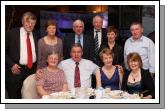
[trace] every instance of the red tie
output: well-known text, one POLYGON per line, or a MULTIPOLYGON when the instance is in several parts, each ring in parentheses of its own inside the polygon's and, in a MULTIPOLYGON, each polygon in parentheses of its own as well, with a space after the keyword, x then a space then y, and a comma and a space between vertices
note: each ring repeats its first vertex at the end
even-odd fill
POLYGON ((80 79, 80 75, 79 66, 78 68, 79 63, 77 61, 76 63, 75 72, 74 83, 74 87, 81 87, 80 79))
POLYGON ((32 67, 32 54, 31 45, 30 38, 29 37, 30 33, 27 33, 27 37, 26 41, 27 45, 27 65, 30 70, 32 67))

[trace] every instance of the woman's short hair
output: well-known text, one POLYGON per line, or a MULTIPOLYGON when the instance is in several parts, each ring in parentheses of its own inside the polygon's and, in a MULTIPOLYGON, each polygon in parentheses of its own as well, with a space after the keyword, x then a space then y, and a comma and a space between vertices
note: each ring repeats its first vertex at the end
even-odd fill
POLYGON ((48 20, 45 25, 45 29, 47 29, 48 26, 57 26, 57 24, 55 20, 48 20))
POLYGON ((114 32, 115 34, 116 35, 117 35, 117 31, 118 32, 116 28, 113 26, 108 26, 107 29, 107 33, 114 32))
POLYGON ((51 55, 57 55, 60 63, 60 59, 61 57, 59 53, 53 51, 47 54, 47 59, 48 61, 48 57, 51 55))
POLYGON ((138 61, 139 63, 139 67, 142 68, 143 67, 143 63, 141 58, 139 54, 135 52, 131 53, 129 53, 127 57, 127 63, 129 70, 130 68, 130 64, 129 66, 130 61, 138 61))
POLYGON ((103 60, 103 54, 110 55, 111 55, 113 59, 114 57, 114 53, 108 48, 104 48, 99 54, 101 60, 103 60))

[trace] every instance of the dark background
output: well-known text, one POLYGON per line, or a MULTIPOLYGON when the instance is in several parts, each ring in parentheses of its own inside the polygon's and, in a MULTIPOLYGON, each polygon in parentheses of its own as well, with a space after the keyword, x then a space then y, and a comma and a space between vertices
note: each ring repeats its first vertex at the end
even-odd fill
MULTIPOLYGON (((140 5, 108 5, 110 6, 104 5, 64 5, 66 6, 58 5, 6 5, 5 8, 5 18, 6 30, 17 27, 21 27, 21 17, 24 12, 29 11, 33 12, 37 17, 38 18, 37 23, 35 27, 40 33, 41 25, 40 21, 41 15, 41 11, 55 12, 62 13, 66 13, 85 14, 90 14, 95 15, 97 14, 108 13, 108 25, 114 25, 119 31, 117 39, 117 42, 123 46, 127 38, 131 36, 129 29, 131 22, 135 21, 139 21, 144 24, 143 25, 145 30, 144 34, 147 35, 155 30, 155 8, 152 4, 152 6, 140 5), (147 25, 151 24, 150 25, 150 26, 147 25)), ((85 29, 88 29, 93 27, 91 23, 93 22, 90 20, 86 20, 85 23, 85 29)), ((62 33, 70 31, 72 29, 66 28, 60 30, 62 33)), ((42 34, 41 37, 43 36, 42 34)))

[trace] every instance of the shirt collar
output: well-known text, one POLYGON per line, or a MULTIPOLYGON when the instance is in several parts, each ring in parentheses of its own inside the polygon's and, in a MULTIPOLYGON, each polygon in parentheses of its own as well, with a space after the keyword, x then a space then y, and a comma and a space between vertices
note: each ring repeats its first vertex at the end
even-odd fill
MULTIPOLYGON (((78 38, 78 35, 75 34, 75 38, 78 38)), ((83 38, 83 34, 82 35, 81 33, 80 38, 83 38)))
POLYGON ((131 35, 130 39, 132 42, 139 41, 143 41, 143 36, 142 36, 138 39, 136 40, 135 41, 131 35))
MULTIPOLYGON (((75 66, 76 64, 76 63, 71 57, 71 61, 72 61, 75 66)), ((81 63, 83 59, 81 57, 81 61, 80 59, 79 64, 81 63)))
MULTIPOLYGON (((21 32, 25 34, 26 37, 27 33, 25 29, 23 28, 25 27, 21 27, 20 30, 21 32)), ((32 34, 32 32, 30 32, 30 37, 32 34)))
POLYGON ((101 32, 102 30, 103 29, 98 30, 94 29, 95 34, 97 32, 95 31, 101 32))

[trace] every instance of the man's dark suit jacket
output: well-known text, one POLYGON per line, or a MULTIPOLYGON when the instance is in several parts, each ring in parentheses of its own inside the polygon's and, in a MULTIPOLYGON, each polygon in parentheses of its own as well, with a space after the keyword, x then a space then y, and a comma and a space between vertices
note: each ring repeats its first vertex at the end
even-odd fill
MULTIPOLYGON (((83 34, 83 56, 81 56, 85 59, 93 60, 94 50, 94 40, 92 39, 93 38, 85 34, 83 34)), ((70 33, 72 34, 68 34, 65 38, 64 36, 63 43, 63 51, 64 59, 72 58, 70 56, 70 51, 72 46, 75 42, 75 35, 74 33, 70 33)))
MULTIPOLYGON (((101 46, 103 44, 107 44, 107 34, 106 29, 102 29, 102 33, 101 46)), ((85 33, 91 36, 91 38, 92 36, 94 40, 94 29, 88 29, 90 30, 86 30, 85 33)), ((95 45, 95 40, 94 43, 95 45)))
MULTIPOLYGON (((23 81, 31 74, 34 74, 36 71, 36 62, 34 63, 31 69, 28 69, 26 65, 21 65, 19 64, 20 56, 20 28, 16 28, 9 31, 6 31, 5 40, 5 80, 6 88, 8 92, 9 98, 12 99, 20 99, 21 97, 21 90, 23 81), (11 69, 14 64, 17 64, 21 66, 20 71, 21 69, 21 73, 17 75, 13 75, 11 71, 11 69)), ((34 32, 33 33, 35 47, 36 53, 37 56, 37 40, 38 34, 34 32)))
MULTIPOLYGON (((101 46, 105 44, 107 44, 107 34, 106 29, 102 29, 102 34, 101 38, 102 36, 101 43, 101 44, 99 48, 100 50, 101 48, 101 46)), ((100 66, 102 66, 103 63, 102 63, 98 54, 97 58, 94 54, 93 58, 93 62, 100 66)), ((86 30, 85 33, 87 33, 92 39, 93 37, 94 43, 93 41, 95 47, 94 33, 94 29, 88 29, 90 30, 86 30)), ((100 51, 99 49, 98 53, 99 55, 100 51)), ((95 48, 94 49, 95 51, 95 48)))
MULTIPOLYGON (((20 28, 16 28, 11 30, 6 32, 5 39, 5 60, 6 68, 10 68, 15 64, 19 64, 20 54, 20 28)), ((37 55, 37 41, 38 37, 37 39, 38 35, 37 32, 33 32, 34 41, 36 53, 37 55)))

